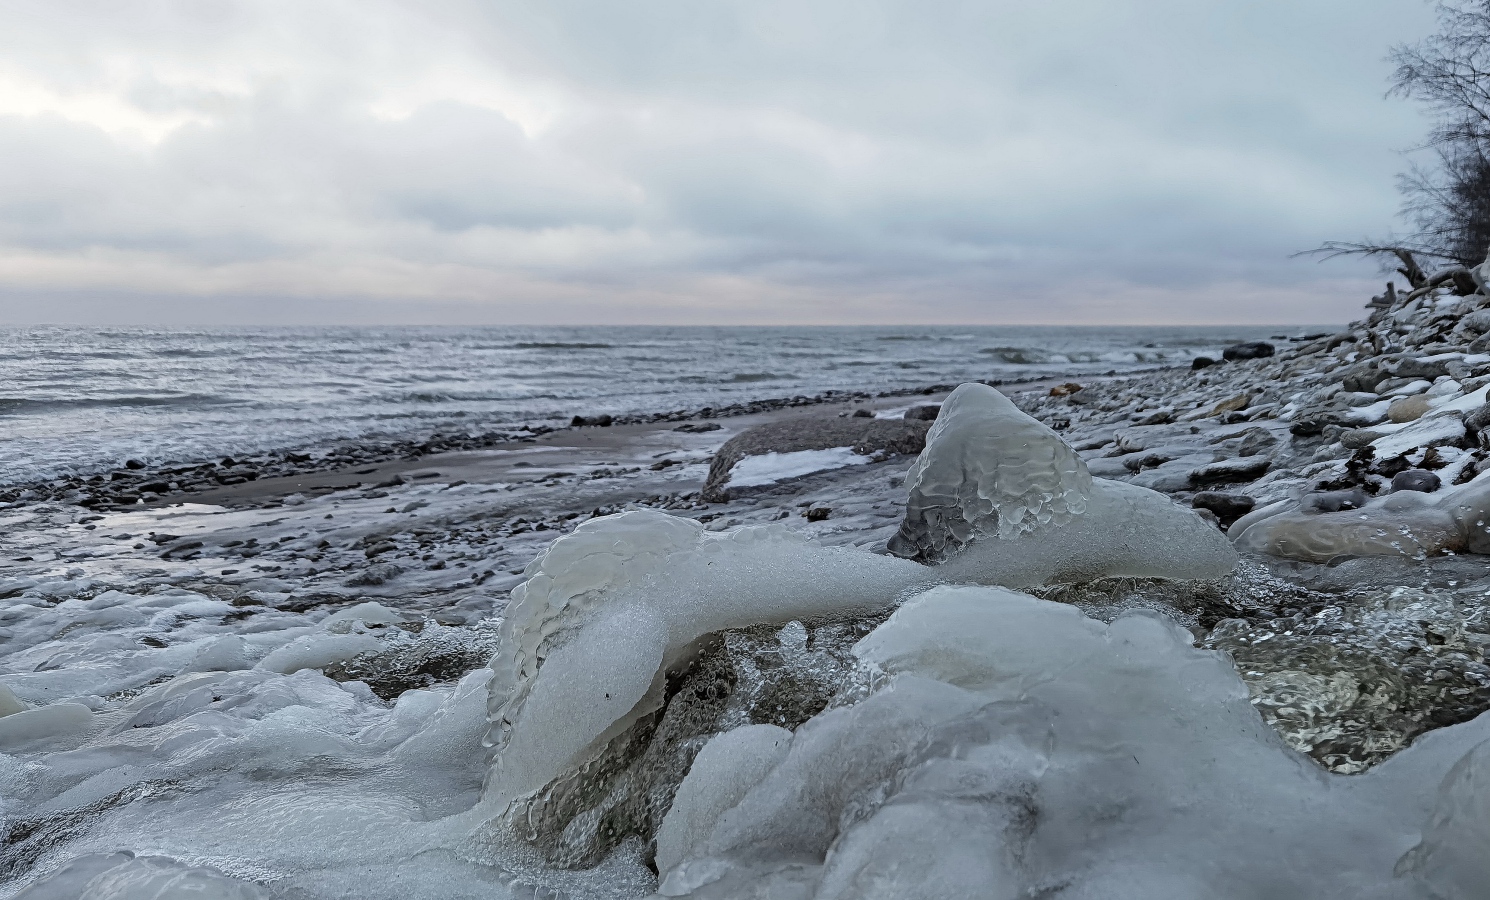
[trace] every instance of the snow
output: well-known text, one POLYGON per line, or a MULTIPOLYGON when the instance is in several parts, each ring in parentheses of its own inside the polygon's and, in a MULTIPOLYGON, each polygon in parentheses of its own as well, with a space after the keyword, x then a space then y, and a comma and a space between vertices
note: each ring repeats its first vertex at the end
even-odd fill
POLYGON ((744 457, 731 468, 727 483, 734 487, 746 487, 766 485, 801 476, 853 465, 861 465, 870 462, 870 457, 855 453, 849 446, 829 449, 795 451, 782 453, 774 452, 744 457))

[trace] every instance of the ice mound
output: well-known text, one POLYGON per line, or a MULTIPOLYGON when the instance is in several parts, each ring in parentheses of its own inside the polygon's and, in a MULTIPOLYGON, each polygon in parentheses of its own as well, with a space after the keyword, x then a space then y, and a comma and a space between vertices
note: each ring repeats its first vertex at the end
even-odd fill
POLYGON ((1249 514, 1232 527, 1232 538, 1238 548, 1288 558, 1324 563, 1358 556, 1399 556, 1422 558, 1447 552, 1490 553, 1490 472, 1460 486, 1433 494, 1405 490, 1375 498, 1358 509, 1321 512, 1313 510, 1307 500, 1277 503, 1249 514))
POLYGON ((1223 575, 1236 565, 1236 554, 1222 535, 1193 512, 1146 488, 1092 477, 1085 464, 1055 432, 1020 411, 998 391, 980 384, 963 384, 952 393, 928 436, 927 445, 907 476, 909 495, 904 523, 888 547, 893 554, 945 567, 945 580, 1018 586, 1119 575, 1177 578, 1208 578, 1223 575))
POLYGON ((71 862, 57 872, 18 894, 15 900, 208 900, 267 900, 268 895, 253 884, 230 878, 212 869, 187 866, 166 857, 137 857, 128 852, 84 856, 71 862))
POLYGON ((513 591, 492 661, 487 744, 494 751, 485 794, 500 809, 593 759, 607 743, 661 705, 667 672, 679 669, 698 654, 700 640, 717 632, 765 623, 852 618, 888 608, 905 588, 930 582, 928 570, 916 563, 851 549, 816 546, 776 524, 710 534, 698 523, 646 509, 591 520, 557 541, 526 569, 527 580, 513 591))
POLYGON ((1284 746, 1251 707, 1246 689, 1223 654, 1193 648, 1189 633, 1152 615, 1132 614, 1105 626, 1066 606, 996 588, 938 587, 908 601, 857 646, 857 654, 883 673, 881 688, 855 705, 827 709, 788 736, 759 726, 723 733, 709 742, 680 787, 659 838, 660 895, 705 898, 1019 898, 1056 895, 1087 900, 1286 897, 1369 898, 1482 898, 1490 788, 1483 783, 1484 747, 1464 755, 1490 736, 1487 719, 1435 732, 1365 776, 1331 776, 1284 746), (1445 782, 1435 809, 1422 785, 1445 782))
POLYGON ((962 384, 948 398, 927 437, 927 445, 906 477, 909 494, 905 519, 891 549, 895 554, 934 563, 954 554, 975 539, 991 535, 1007 539, 1047 526, 1062 526, 1085 511, 1093 480, 1081 458, 1051 430, 1022 412, 997 390, 980 384, 962 384))

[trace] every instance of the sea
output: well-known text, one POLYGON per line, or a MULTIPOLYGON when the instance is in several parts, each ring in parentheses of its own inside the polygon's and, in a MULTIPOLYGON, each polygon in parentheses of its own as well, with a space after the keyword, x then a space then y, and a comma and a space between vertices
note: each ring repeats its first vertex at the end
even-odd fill
POLYGON ((882 391, 974 380, 1013 381, 1054 376, 1077 377, 1180 365, 1241 340, 1284 339, 1330 328, 1265 327, 587 327, 92 328, 36 327, 0 329, 0 484, 111 468, 132 457, 151 463, 191 462, 226 454, 315 447, 349 440, 403 438, 460 430, 476 433, 501 426, 566 424, 573 415, 650 413, 843 390, 882 391))

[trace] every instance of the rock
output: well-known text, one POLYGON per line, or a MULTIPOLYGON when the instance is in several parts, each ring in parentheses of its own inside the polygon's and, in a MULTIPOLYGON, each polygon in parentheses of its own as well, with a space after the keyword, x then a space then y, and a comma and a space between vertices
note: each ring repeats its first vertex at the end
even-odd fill
POLYGON ((1358 509, 1366 505, 1369 498, 1362 488, 1358 487, 1354 489, 1316 492, 1306 495, 1300 504, 1303 509, 1317 513, 1327 513, 1358 509))
POLYGON ((1449 445, 1458 446, 1463 444, 1466 434, 1465 426, 1459 415, 1451 413, 1423 417, 1412 422, 1400 430, 1386 435, 1373 442, 1376 458, 1384 460, 1407 452, 1415 448, 1449 445))
POLYGON ((916 454, 923 450, 930 421, 803 416, 768 422, 742 431, 724 444, 714 456, 701 496, 705 502, 726 502, 730 495, 727 485, 730 471, 742 458, 769 453, 786 453, 807 450, 824 450, 841 447, 852 447, 857 454, 870 455, 878 452, 916 454))
POLYGON ((1490 308, 1475 310, 1462 317, 1460 321, 1460 326, 1469 332, 1476 334, 1490 332, 1490 308))
POLYGON ((382 585, 400 575, 405 571, 403 567, 392 563, 380 563, 371 566, 359 573, 346 580, 345 585, 354 587, 382 585))
POLYGON ((1066 382, 1052 388, 1049 392, 1049 396, 1054 397, 1064 397, 1069 396, 1083 390, 1083 386, 1074 382, 1066 382))
POLYGON ((1345 448, 1355 450, 1368 446, 1373 442, 1383 436, 1381 432, 1368 429, 1347 429, 1341 433, 1338 439, 1345 448))
POLYGON ((1242 393, 1216 404, 1207 415, 1211 417, 1219 416, 1229 412, 1233 412, 1246 409, 1250 404, 1252 397, 1251 393, 1242 393))
POLYGON ((125 468, 133 470, 140 470, 146 468, 146 464, 142 461, 137 459, 130 459, 125 461, 125 468))
POLYGON ((602 427, 609 427, 613 422, 613 418, 608 414, 601 414, 601 415, 590 417, 575 415, 571 421, 571 427, 597 426, 602 427))
POLYGON ((1392 478, 1391 486, 1392 492, 1403 491, 1414 491, 1424 493, 1431 493, 1437 490, 1441 485, 1441 479, 1437 474, 1419 469, 1409 469, 1399 473, 1392 478))
POLYGON ((1422 417, 1431 407, 1430 399, 1422 394, 1397 399, 1392 402, 1388 409, 1387 417, 1390 422, 1397 424, 1402 424, 1414 421, 1422 417))
POLYGON ((1382 367, 1390 376, 1413 379, 1424 378, 1431 380, 1448 374, 1448 360, 1425 359, 1408 357, 1392 363, 1386 363, 1382 367))
POLYGON ((1242 342, 1226 347, 1223 352, 1223 358, 1228 361, 1235 361, 1270 357, 1275 354, 1275 348, 1273 344, 1262 341, 1242 342))
POLYGON ((1463 422, 1469 430, 1476 432, 1482 432, 1490 427, 1490 403, 1486 403, 1466 415, 1463 422))
POLYGON ((817 522, 825 520, 830 516, 832 509, 828 507, 815 506, 806 510, 803 514, 808 522, 817 522))
POLYGON ((1142 426, 1148 426, 1171 423, 1174 419, 1174 409, 1167 407, 1163 407, 1146 413, 1139 413, 1135 424, 1142 426))
POLYGON ((686 423, 673 429, 675 432, 690 433, 705 433, 719 430, 723 427, 713 422, 700 422, 698 423, 686 423))
POLYGON ((1255 505, 1254 498, 1241 494, 1207 491, 1203 491, 1194 495, 1191 502, 1194 508, 1208 511, 1214 515, 1223 526, 1228 525, 1252 510, 1255 505))
POLYGON ((934 421, 940 413, 941 408, 940 404, 914 406, 906 411, 903 416, 904 421, 934 421))
POLYGON ((1263 428, 1252 428, 1247 431, 1237 448, 1237 455, 1244 457, 1255 456, 1273 449, 1278 443, 1278 438, 1263 428))
POLYGON ((1490 353, 1490 331, 1476 339, 1468 345, 1467 351, 1474 354, 1479 354, 1490 353))
POLYGON ((873 411, 865 408, 857 408, 852 412, 851 417, 854 418, 874 418, 875 414, 873 411))
POLYGON ((1216 365, 1217 361, 1212 358, 1204 356, 1197 356, 1192 360, 1191 367, 1192 371, 1204 369, 1216 365))
POLYGON ((1259 455, 1225 460, 1201 466, 1191 470, 1189 474, 1190 482, 1195 486, 1218 483, 1249 481, 1256 479, 1266 472, 1271 463, 1271 458, 1259 455))

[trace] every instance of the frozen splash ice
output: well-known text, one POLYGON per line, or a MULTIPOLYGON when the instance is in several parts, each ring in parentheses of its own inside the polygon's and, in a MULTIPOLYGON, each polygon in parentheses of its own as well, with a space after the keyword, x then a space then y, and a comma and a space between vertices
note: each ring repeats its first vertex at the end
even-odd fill
POLYGON ((929 434, 926 447, 908 475, 909 495, 904 523, 887 548, 896 555, 940 565, 944 581, 1023 586, 1115 576, 1214 579, 1232 570, 1238 558, 1224 536, 1193 513, 1153 490, 1091 476, 1085 464, 1058 434, 1020 411, 998 391, 980 384, 965 384, 954 390, 929 434))
POLYGON ((526 569, 526 581, 514 590, 493 659, 486 744, 493 751, 485 796, 498 812, 526 815, 513 805, 562 779, 586 778, 608 746, 663 706, 668 675, 684 671, 710 635, 751 626, 847 620, 890 609, 908 590, 941 582, 1020 585, 1117 575, 1189 578, 1222 576, 1237 560, 1228 540, 1198 517, 1151 490, 1092 478, 1081 461, 1057 435, 1020 413, 1000 393, 981 385, 964 385, 953 393, 915 470, 912 507, 902 532, 925 537, 928 560, 946 560, 932 569, 898 557, 816 545, 779 526, 751 527, 710 534, 696 522, 646 510, 591 520, 556 542, 526 569))
POLYGON ((817 900, 1059 896, 1095 900, 1283 897, 1470 900, 1485 882, 1482 847, 1490 791, 1481 782, 1483 747, 1443 778, 1457 760, 1490 736, 1490 719, 1439 731, 1363 776, 1330 776, 1284 746, 1249 705, 1247 691, 1224 655, 1191 647, 1189 633, 1154 616, 1134 613, 1105 626, 1066 606, 995 588, 940 587, 913 598, 858 645, 857 653, 886 674, 882 688, 856 705, 824 711, 789 736, 730 732, 714 739, 684 781, 663 833, 690 830, 658 863, 682 860, 661 871, 660 895, 702 898, 813 898, 817 900), (1446 784, 1434 811, 1431 785, 1446 784))
POLYGON ((926 447, 907 475, 908 499, 905 519, 890 548, 894 554, 933 563, 942 561, 975 540, 989 535, 1007 539, 1039 529, 1066 525, 1085 510, 1093 480, 1081 458, 1051 430, 1018 410, 1001 392, 981 384, 963 384, 949 396, 928 435, 926 447))

